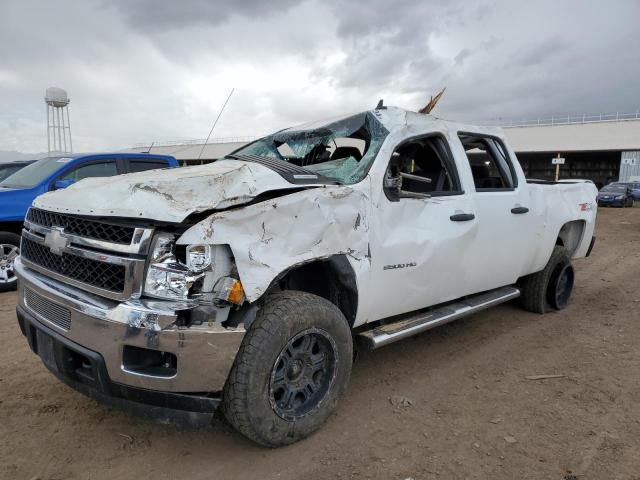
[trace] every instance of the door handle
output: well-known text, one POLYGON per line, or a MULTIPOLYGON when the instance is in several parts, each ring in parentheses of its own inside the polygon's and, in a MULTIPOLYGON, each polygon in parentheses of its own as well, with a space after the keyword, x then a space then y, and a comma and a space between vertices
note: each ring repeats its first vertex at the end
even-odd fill
POLYGON ((471 213, 461 213, 459 214, 455 214, 450 216, 450 220, 456 222, 469 221, 474 219, 475 215, 471 213))
POLYGON ((519 206, 517 206, 511 209, 511 213, 516 214, 524 214, 530 211, 529 210, 527 207, 519 206))

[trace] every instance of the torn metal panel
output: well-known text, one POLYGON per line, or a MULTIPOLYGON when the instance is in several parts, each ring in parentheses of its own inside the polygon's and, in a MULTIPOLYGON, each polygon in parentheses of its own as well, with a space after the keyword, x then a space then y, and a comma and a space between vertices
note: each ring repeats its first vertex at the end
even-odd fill
POLYGON ((149 171, 106 178, 91 178, 83 180, 66 189, 47 193, 34 200, 34 206, 55 212, 102 216, 111 216, 147 219, 179 223, 193 213, 214 209, 222 209, 249 202, 262 193, 274 190, 299 189, 301 184, 291 184, 269 168, 259 164, 234 160, 222 160, 211 164, 177 169, 149 171))
POLYGON ((279 274, 294 265, 336 254, 346 254, 356 273, 369 269, 369 250, 368 241, 370 198, 366 181, 356 187, 344 186, 330 186, 297 192, 287 196, 238 209, 216 212, 187 231, 178 240, 179 244, 205 243, 216 244, 228 244, 232 250, 246 296, 249 301, 256 301, 279 274))

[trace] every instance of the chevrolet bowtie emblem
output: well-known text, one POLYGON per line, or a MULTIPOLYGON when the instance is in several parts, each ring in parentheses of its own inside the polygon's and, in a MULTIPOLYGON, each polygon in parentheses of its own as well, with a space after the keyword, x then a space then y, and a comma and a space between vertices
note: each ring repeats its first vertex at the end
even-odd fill
POLYGON ((49 248, 52 253, 60 256, 69 244, 69 239, 63 232, 62 228, 56 227, 52 227, 51 229, 45 236, 44 244, 49 248))

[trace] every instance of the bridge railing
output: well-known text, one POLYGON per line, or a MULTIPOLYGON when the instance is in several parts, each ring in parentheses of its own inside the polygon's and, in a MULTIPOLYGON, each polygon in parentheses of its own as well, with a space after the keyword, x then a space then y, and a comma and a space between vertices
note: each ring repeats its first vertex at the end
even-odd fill
MULTIPOLYGON (((153 147, 195 145, 203 145, 206 139, 183 139, 165 140, 153 142, 153 147)), ((206 144, 234 143, 241 143, 239 142, 247 143, 260 138, 256 136, 237 136, 235 137, 226 137, 210 138, 206 144)), ((132 148, 150 147, 151 142, 148 143, 137 143, 132 146, 132 148)))
POLYGON ((484 124, 496 126, 509 127, 545 126, 592 123, 601 122, 613 122, 633 120, 640 120, 640 110, 633 113, 624 113, 620 112, 612 113, 603 113, 592 115, 583 114, 579 115, 561 115, 543 118, 532 119, 496 120, 483 122, 484 124))

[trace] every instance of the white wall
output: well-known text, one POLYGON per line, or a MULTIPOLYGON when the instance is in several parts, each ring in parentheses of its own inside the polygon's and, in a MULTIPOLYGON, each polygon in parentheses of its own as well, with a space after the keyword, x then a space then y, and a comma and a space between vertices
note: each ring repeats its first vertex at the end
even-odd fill
POLYGON ((505 132, 513 147, 516 152, 553 152, 615 150, 640 150, 640 120, 629 120, 625 121, 597 122, 592 123, 544 126, 506 127, 505 132))

